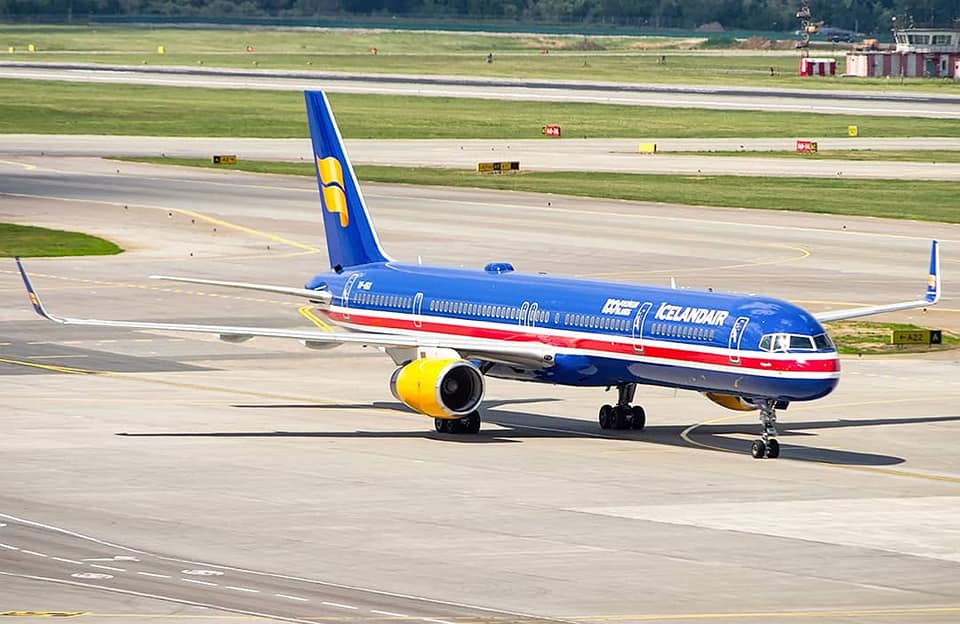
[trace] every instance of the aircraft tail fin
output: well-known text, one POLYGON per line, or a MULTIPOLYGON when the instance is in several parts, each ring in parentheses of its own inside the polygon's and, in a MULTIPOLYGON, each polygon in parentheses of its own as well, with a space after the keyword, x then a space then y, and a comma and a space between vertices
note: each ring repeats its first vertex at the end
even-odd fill
POLYGON ((353 169, 343 145, 343 141, 326 96, 322 91, 305 91, 307 113, 317 176, 330 264, 333 269, 338 271, 345 267, 388 261, 389 257, 383 252, 368 212, 353 169))

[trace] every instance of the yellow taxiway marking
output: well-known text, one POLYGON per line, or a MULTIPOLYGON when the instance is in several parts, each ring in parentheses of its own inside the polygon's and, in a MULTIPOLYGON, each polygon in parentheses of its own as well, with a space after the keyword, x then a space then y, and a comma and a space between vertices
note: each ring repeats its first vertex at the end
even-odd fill
POLYGON ((206 215, 195 211, 147 204, 126 203, 92 199, 82 199, 48 195, 13 193, 0 192, 0 195, 38 199, 42 199, 58 201, 97 204, 113 206, 121 206, 159 210, 174 212, 223 227, 290 246, 305 252, 314 253, 321 251, 319 248, 296 241, 206 215))
POLYGON ((668 621, 757 619, 772 620, 783 618, 806 619, 819 619, 827 617, 863 617, 874 616, 891 617, 909 615, 938 615, 960 613, 960 606, 950 606, 946 607, 933 607, 874 609, 852 609, 848 610, 757 612, 725 613, 654 614, 592 615, 568 616, 561 619, 568 621, 605 622, 628 621, 668 621))
POLYGON ((312 306, 303 306, 298 309, 298 312, 307 319, 313 323, 319 328, 327 332, 333 332, 333 328, 327 323, 312 311, 312 306))
POLYGON ((21 167, 27 170, 37 170, 39 166, 35 165, 26 163, 15 162, 15 161, 0 160, 0 164, 4 164, 21 167))
MULTIPOLYGON (((442 203, 534 211, 539 212, 549 212, 618 218, 625 218, 649 221, 662 221, 708 225, 734 226, 740 228, 752 227, 764 229, 807 232, 831 233, 846 236, 858 236, 930 241, 932 237, 885 233, 865 232, 838 229, 741 222, 745 209, 730 208, 731 219, 726 220, 641 214, 614 210, 606 211, 572 208, 563 208, 552 206, 537 206, 507 202, 456 200, 450 200, 410 195, 405 199, 418 199, 425 202, 442 203)), ((939 238, 940 242, 958 242, 952 239, 939 238)), ((369 192, 364 194, 368 198, 378 194, 369 192)), ((397 198, 391 195, 382 195, 391 199, 397 198)), ((572 201, 577 201, 577 197, 568 197, 572 201)))
POLYGON ((321 251, 319 248, 286 238, 271 234, 251 228, 212 217, 190 210, 174 208, 168 209, 169 210, 214 224, 233 229, 254 236, 264 238, 268 240, 297 248, 310 253, 316 253, 321 251))
MULTIPOLYGON (((804 463, 838 469, 933 481, 960 484, 960 477, 928 473, 892 468, 843 464, 821 461, 809 461, 804 463)), ((741 454, 739 451, 712 445, 692 439, 692 433, 698 428, 743 417, 744 413, 737 413, 730 415, 703 421, 690 426, 680 433, 682 439, 689 444, 711 450, 730 453, 741 454)), ((943 400, 944 394, 937 397, 864 401, 839 404, 799 407, 794 411, 805 411, 823 409, 835 409, 839 407, 858 407, 881 404, 886 405, 897 403, 915 403, 919 401, 928 401, 943 400)), ((778 461, 790 459, 781 457, 778 461)))

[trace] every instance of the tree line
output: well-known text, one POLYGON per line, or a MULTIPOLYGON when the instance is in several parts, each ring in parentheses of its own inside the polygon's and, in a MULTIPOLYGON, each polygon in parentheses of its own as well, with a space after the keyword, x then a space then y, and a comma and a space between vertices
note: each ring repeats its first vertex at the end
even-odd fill
MULTIPOLYGON (((433 19, 495 20, 588 25, 606 24, 632 27, 693 29, 708 24, 718 24, 727 30, 793 31, 799 26, 795 16, 800 0, 0 0, 0 18, 32 19, 82 18, 86 16, 155 16, 176 18, 191 17, 221 19, 240 18, 274 18, 297 19, 362 16, 407 17, 433 19)), ((913 19, 916 23, 946 25, 960 18, 960 0, 812 0, 810 4, 815 19, 824 21, 831 26, 867 33, 887 32, 894 18, 913 19)))

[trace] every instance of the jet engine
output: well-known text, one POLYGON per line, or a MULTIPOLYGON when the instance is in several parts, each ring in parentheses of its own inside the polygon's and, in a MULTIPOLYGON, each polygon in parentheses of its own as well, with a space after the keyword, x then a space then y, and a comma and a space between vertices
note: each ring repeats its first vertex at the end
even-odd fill
POLYGON ((748 401, 740 396, 710 392, 705 392, 704 395, 713 402, 725 408, 737 411, 752 411, 760 408, 753 403, 748 401))
POLYGON ((466 360, 453 358, 419 358, 397 368, 391 377, 390 386, 393 396, 410 408, 425 415, 442 419, 458 419, 474 411, 482 400, 485 388, 484 377, 476 367, 466 360))

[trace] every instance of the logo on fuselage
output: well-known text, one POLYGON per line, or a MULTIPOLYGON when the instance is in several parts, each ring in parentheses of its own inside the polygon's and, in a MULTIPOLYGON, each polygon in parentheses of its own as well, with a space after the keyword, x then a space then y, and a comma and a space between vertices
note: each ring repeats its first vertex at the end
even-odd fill
POLYGON ((655 315, 655 319, 662 320, 716 326, 722 326, 729 315, 727 311, 722 310, 692 307, 679 306, 666 303, 662 303, 659 307, 655 315))
POLYGON ((640 305, 640 301, 630 300, 624 300, 611 298, 606 301, 603 307, 601 313, 606 314, 610 314, 622 316, 630 316, 635 309, 640 305))
POLYGON ((350 224, 341 163, 334 157, 321 158, 317 156, 316 160, 322 191, 323 202, 327 211, 338 214, 341 227, 345 228, 350 224))

